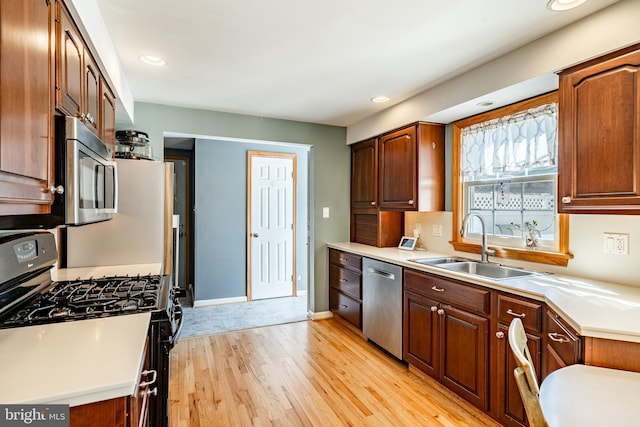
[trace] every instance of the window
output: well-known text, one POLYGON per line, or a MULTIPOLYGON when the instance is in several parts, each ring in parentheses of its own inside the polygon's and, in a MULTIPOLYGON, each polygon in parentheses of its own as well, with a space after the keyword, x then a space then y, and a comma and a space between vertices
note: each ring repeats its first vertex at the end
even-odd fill
MULTIPOLYGON (((560 265, 566 265, 571 256, 568 252, 568 219, 556 213, 557 199, 557 92, 549 94, 476 116, 454 123, 454 173, 457 183, 454 187, 454 229, 459 230, 463 218, 471 212, 483 218, 487 231, 489 245, 496 250, 496 256, 560 265)), ((454 231, 453 244, 456 250, 478 252, 482 232, 479 219, 473 217, 468 225, 465 237, 454 231)))

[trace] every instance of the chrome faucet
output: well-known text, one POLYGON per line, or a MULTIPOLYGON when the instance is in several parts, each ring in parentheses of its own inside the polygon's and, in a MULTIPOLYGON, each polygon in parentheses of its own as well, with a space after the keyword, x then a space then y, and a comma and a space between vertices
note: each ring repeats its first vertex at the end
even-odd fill
POLYGON ((482 237, 481 260, 482 263, 488 263, 488 255, 495 255, 495 251, 488 249, 487 244, 487 236, 486 227, 483 218, 479 214, 473 213, 469 213, 464 217, 460 231, 460 236, 465 237, 467 225, 471 217, 474 216, 479 219, 482 229, 482 237))

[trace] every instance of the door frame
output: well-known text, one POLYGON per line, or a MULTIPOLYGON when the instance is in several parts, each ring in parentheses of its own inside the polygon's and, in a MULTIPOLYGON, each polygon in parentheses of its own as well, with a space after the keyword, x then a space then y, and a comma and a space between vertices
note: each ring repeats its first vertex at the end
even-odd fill
POLYGON ((193 267, 191 260, 193 253, 193 235, 194 231, 191 225, 196 222, 192 221, 193 209, 192 195, 191 193, 194 179, 191 164, 193 150, 173 150, 165 150, 165 161, 184 161, 186 164, 185 169, 186 179, 185 200, 187 213, 184 220, 185 224, 186 232, 184 237, 185 241, 185 267, 184 271, 185 275, 185 289, 195 297, 195 285, 193 279, 193 267), (177 151, 184 151, 190 154, 178 154, 177 151))
POLYGON ((256 157, 265 157, 288 158, 292 159, 293 198, 293 205, 292 220, 293 224, 292 261, 292 296, 297 297, 297 244, 296 246, 297 235, 297 154, 293 153, 254 151, 249 150, 247 153, 247 218, 247 255, 246 270, 247 281, 246 285, 247 301, 252 301, 252 255, 251 250, 252 232, 251 228, 252 218, 252 160, 256 157))

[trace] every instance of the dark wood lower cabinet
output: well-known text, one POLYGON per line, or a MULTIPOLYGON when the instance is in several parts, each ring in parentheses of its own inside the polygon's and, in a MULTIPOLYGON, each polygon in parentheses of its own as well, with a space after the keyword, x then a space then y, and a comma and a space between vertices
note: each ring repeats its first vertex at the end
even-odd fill
MULTIPOLYGON (((489 318, 421 294, 417 291, 419 281, 423 282, 426 293, 437 287, 427 274, 411 272, 411 290, 404 290, 404 359, 410 364, 438 380, 446 386, 476 406, 484 410, 489 410, 489 318)), ((440 278, 434 279, 441 287, 446 280, 440 278)), ((458 283, 451 282, 453 287, 465 286, 458 283)))
POLYGON ((360 330, 362 327, 362 286, 361 273, 362 257, 358 255, 329 248, 329 307, 331 311, 341 316, 360 330))

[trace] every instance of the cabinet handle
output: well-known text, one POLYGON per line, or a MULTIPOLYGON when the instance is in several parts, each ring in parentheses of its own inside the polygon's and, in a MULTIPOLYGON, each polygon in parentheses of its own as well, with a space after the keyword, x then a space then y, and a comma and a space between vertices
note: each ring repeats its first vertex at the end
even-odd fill
POLYGON ((432 312, 436 312, 438 310, 437 306, 432 306, 431 309, 432 312))
POLYGON ((568 204, 571 203, 572 200, 571 197, 567 196, 565 196, 561 198, 562 203, 568 204))
POLYGON ((259 237, 259 234, 258 233, 254 233, 253 232, 252 237, 257 238, 259 237))
POLYGON ((414 204, 414 200, 412 198, 410 201, 409 199, 407 203, 410 205, 413 205, 414 204))
POLYGON ((341 262, 345 262, 348 260, 346 258, 342 257, 339 258, 341 262))
POLYGON ((60 185, 56 186, 51 186, 50 188, 50 192, 53 194, 64 194, 64 187, 63 185, 60 185))
POLYGON ((445 311, 443 310, 445 309, 438 309, 437 312, 439 315, 443 315, 445 311))
POLYGON ((445 292, 445 289, 443 288, 438 288, 435 284, 431 289, 436 292, 445 292))
POLYGON ((375 206, 376 204, 375 200, 374 202, 373 200, 371 203, 372 206, 375 206))
POLYGON ((571 342, 571 340, 565 336, 561 334, 555 333, 548 333, 548 336, 552 341, 560 343, 567 343, 571 342))
POLYGON ((348 308, 348 306, 346 305, 341 304, 340 307, 344 308, 348 308))
POLYGON ((500 331, 497 331, 499 332, 495 332, 497 333, 495 334, 497 338, 502 339, 503 339, 505 335, 504 332, 500 331))
POLYGON ((508 309, 506 313, 512 316, 520 318, 525 318, 526 316, 526 314, 524 313, 516 313, 514 312, 510 309, 508 309))
POLYGON ((339 282, 344 282, 342 283, 347 282, 349 281, 346 279, 341 278, 340 277, 339 282))

